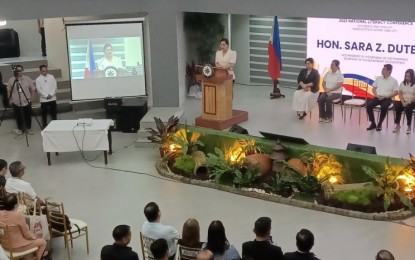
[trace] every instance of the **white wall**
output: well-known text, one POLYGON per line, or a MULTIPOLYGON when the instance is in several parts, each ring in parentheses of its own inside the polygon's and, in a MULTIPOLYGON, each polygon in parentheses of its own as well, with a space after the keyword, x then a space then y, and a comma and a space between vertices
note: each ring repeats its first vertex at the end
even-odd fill
POLYGON ((186 79, 185 77, 186 73, 187 49, 187 42, 185 39, 185 35, 183 23, 184 19, 184 14, 183 12, 179 12, 178 14, 177 12, 177 21, 176 19, 177 27, 177 37, 178 45, 177 43, 178 69, 179 91, 179 106, 181 106, 185 100, 186 98, 187 92, 186 79))
POLYGON ((20 50, 21 56, 29 57, 41 57, 42 52, 41 51, 41 38, 40 34, 38 30, 37 20, 19 20, 15 21, 7 21, 7 25, 0 28, 11 28, 15 30, 19 35, 20 50))
POLYGON ((46 43, 47 56, 48 64, 50 68, 56 68, 61 69, 62 74, 62 78, 69 79, 69 64, 68 59, 67 46, 66 33, 62 18, 49 18, 44 20, 46 43))
POLYGON ((250 84, 250 73, 249 75, 250 67, 250 63, 249 32, 249 15, 231 15, 231 29, 232 49, 237 51, 237 61, 234 70, 236 77, 236 83, 250 84))

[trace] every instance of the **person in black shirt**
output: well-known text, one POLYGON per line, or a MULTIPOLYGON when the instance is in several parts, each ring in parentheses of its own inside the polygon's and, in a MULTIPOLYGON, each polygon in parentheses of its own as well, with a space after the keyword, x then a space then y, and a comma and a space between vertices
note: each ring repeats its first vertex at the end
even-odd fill
POLYGON ((3 83, 2 73, 0 71, 0 94, 2 97, 3 108, 7 108, 9 105, 8 98, 7 85, 3 83))
POLYGON ((287 260, 319 260, 314 254, 310 252, 310 251, 314 244, 314 236, 311 231, 310 231, 306 229, 302 229, 297 233, 296 238, 296 243, 298 250, 299 251, 287 253, 284 255, 284 259, 287 260))
POLYGON ((270 235, 271 229, 271 219, 268 217, 260 217, 255 223, 254 230, 253 230, 256 235, 256 239, 254 241, 250 241, 243 243, 242 248, 242 259, 249 260, 283 260, 283 253, 280 247, 273 245, 272 239, 270 235))
POLYGON ((114 228, 112 235, 115 241, 112 245, 107 245, 102 248, 101 253, 101 260, 139 260, 138 254, 136 252, 132 251, 131 247, 126 246, 131 242, 131 233, 129 225, 119 225, 114 228))
POLYGON ((8 167, 8 165, 6 161, 2 159, 0 159, 0 187, 5 187, 6 181, 5 175, 6 175, 8 167))
POLYGON ((166 260, 170 259, 169 256, 169 250, 168 245, 166 240, 162 238, 155 240, 150 246, 150 250, 155 260, 166 260))

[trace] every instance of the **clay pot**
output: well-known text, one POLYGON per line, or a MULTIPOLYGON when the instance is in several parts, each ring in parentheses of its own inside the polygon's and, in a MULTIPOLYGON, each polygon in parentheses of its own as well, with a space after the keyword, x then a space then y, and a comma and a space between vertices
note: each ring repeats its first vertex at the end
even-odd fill
POLYGON ((306 165, 299 159, 297 158, 293 158, 289 160, 288 163, 289 164, 294 168, 298 170, 301 174, 302 176, 306 176, 307 174, 307 169, 306 165))
POLYGON ((269 154, 250 154, 252 155, 247 155, 245 159, 249 165, 255 165, 259 164, 259 174, 261 175, 266 174, 270 172, 272 168, 272 162, 269 154))

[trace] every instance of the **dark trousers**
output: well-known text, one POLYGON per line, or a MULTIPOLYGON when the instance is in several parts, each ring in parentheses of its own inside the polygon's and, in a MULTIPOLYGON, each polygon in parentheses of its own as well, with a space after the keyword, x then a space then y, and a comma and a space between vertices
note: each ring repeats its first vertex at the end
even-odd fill
POLYGON ((45 36, 45 32, 44 28, 40 28, 41 40, 41 46, 42 54, 45 55, 46 55, 46 45, 45 36))
POLYGON ((400 124, 401 116, 401 115, 404 110, 406 115, 407 121, 407 125, 408 127, 411 126, 412 120, 412 115, 413 111, 415 108, 415 102, 410 103, 410 104, 405 107, 404 107, 400 101, 394 101, 394 107, 396 115, 395 120, 395 124, 400 124))
POLYGON ((22 107, 21 107, 14 104, 12 105, 17 124, 18 129, 24 131, 28 129, 31 129, 31 125, 32 121, 31 117, 32 113, 32 109, 30 104, 22 107))
POLYGON ((369 120, 372 124, 376 124, 374 116, 374 112, 373 109, 378 105, 380 105, 380 116, 378 124, 378 126, 381 126, 385 118, 388 111, 389 106, 392 104, 392 100, 391 98, 387 98, 380 100, 379 99, 375 97, 375 98, 368 101, 367 104, 367 112, 369 119, 369 120))
POLYGON ((47 121, 48 109, 50 112, 52 120, 57 120, 57 105, 56 101, 51 101, 47 102, 41 102, 41 103, 42 124, 44 129, 47 125, 47 121))
POLYGON ((8 98, 7 87, 4 83, 3 85, 0 81, 0 95, 2 95, 2 100, 3 106, 4 108, 8 107, 8 98))
POLYGON ((325 93, 321 93, 318 99, 319 113, 319 117, 325 119, 331 119, 332 117, 332 112, 333 114, 332 108, 333 100, 335 100, 341 97, 341 93, 332 93, 331 95, 327 95, 327 93, 323 92, 325 93))

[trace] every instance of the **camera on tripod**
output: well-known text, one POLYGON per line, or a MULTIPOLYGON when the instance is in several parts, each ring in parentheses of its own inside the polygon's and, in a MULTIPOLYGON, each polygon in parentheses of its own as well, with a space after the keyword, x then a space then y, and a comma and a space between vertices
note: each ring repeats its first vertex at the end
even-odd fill
POLYGON ((13 73, 13 74, 16 79, 18 76, 18 72, 19 74, 18 68, 21 66, 15 65, 11 65, 11 66, 13 73))

